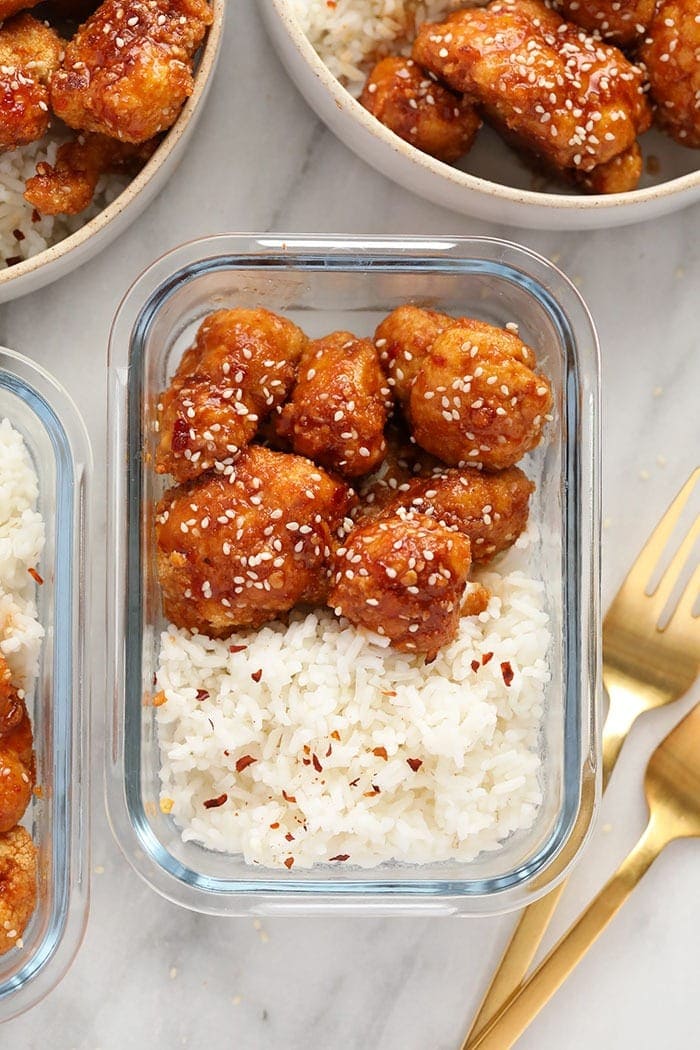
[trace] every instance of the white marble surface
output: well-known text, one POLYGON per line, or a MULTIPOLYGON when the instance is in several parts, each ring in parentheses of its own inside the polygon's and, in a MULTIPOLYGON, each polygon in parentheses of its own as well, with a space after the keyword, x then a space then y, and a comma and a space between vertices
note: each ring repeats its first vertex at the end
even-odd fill
MULTIPOLYGON (((557 260, 579 285, 599 325, 604 357, 604 596, 611 597, 643 539, 697 459, 700 446, 699 388, 700 208, 645 227, 572 235, 508 231, 443 212, 392 186, 351 155, 320 126, 285 78, 267 44, 250 0, 239 0, 231 14, 223 59, 208 110, 181 170, 140 223, 97 260, 52 287, 0 310, 0 341, 34 357, 57 374, 79 402, 91 432, 97 463, 97 543, 104 533, 103 485, 106 339, 116 304, 132 278, 158 253, 196 235, 226 231, 487 234, 516 238, 557 260)), ((2 1047, 95 1050, 196 1048, 250 1050, 454 1050, 512 925, 512 918, 473 920, 324 920, 226 921, 187 913, 155 896, 133 873, 112 842, 104 812, 100 777, 94 777, 92 909, 85 943, 69 975, 44 1003, 1 1029, 2 1047)), ((582 1050, 586 1047, 644 1050, 662 1044, 674 1050, 697 1045, 695 994, 700 933, 700 845, 688 842, 671 847, 578 970, 518 1044, 525 1050, 582 1050)), ((691 697, 639 724, 620 762, 593 840, 572 882, 557 929, 562 929, 617 865, 644 825, 641 776, 652 746, 694 701, 691 697)), ((103 698, 99 681, 95 697, 97 769, 103 698)), ((96 650, 104 640, 100 615, 93 624, 96 650)))

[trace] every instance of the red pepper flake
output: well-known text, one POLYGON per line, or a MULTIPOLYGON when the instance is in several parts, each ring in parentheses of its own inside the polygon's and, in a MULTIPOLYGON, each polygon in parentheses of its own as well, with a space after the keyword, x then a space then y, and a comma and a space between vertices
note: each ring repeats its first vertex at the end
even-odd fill
POLYGON ((318 773, 322 772, 323 768, 316 754, 317 753, 313 753, 312 759, 314 768, 318 773))
POLYGON ((275 830, 279 828, 280 826, 279 822, 274 822, 269 825, 271 829, 275 830))
POLYGON ((472 671, 476 673, 480 668, 481 666, 480 662, 477 660, 473 660, 472 659, 471 664, 472 671))
POLYGON ((261 682, 260 681, 262 676, 262 669, 259 669, 251 674, 251 679, 257 683, 261 682))
POLYGON ((227 757, 230 757, 230 752, 228 749, 224 749, 224 750, 223 754, 227 757))
POLYGON ((26 235, 18 228, 12 231, 15 239, 20 242, 24 240, 26 235))
POLYGON ((325 757, 330 757, 332 753, 332 746, 330 743, 326 752, 325 757))
POLYGON ((237 772, 241 772, 249 766, 257 761, 257 759, 249 755, 245 755, 240 758, 236 761, 235 767, 237 772))
POLYGON ((335 730, 330 733, 331 737, 337 741, 340 741, 340 736, 339 731, 335 730))
POLYGON ((40 586, 44 584, 44 580, 39 573, 35 569, 30 567, 28 570, 29 574, 36 583, 40 586))
POLYGON ((383 690, 382 693, 384 696, 391 697, 396 697, 398 692, 394 691, 387 691, 383 690))
POLYGON ((289 831, 285 836, 286 841, 290 842, 294 840, 294 837, 289 831))
POLYGON ((205 800, 203 804, 205 808, 209 809, 212 808, 217 808, 223 805, 227 800, 228 794, 224 793, 217 797, 205 800))
POLYGON ((209 698, 210 695, 208 691, 204 689, 198 689, 196 693, 196 698, 195 696, 196 701, 201 702, 209 698))
POLYGON ((37 223, 41 221, 41 215, 35 207, 32 212, 31 219, 32 223, 37 223))
POLYGON ((7 257, 5 261, 7 266, 8 267, 16 265, 22 261, 22 256, 13 256, 11 257, 7 257))
POLYGON ((380 789, 377 785, 371 784, 372 790, 364 793, 364 797, 372 797, 380 793, 380 789))
POLYGON ((330 858, 329 859, 330 862, 343 862, 349 860, 349 854, 340 854, 330 858))
POLYGON ((504 682, 506 687, 510 687, 514 678, 514 672, 509 661, 501 662, 501 670, 504 682))
POLYGON ((239 653, 247 649, 247 645, 229 645, 229 653, 234 654, 239 653))
POLYGON ((422 760, 415 758, 408 758, 406 761, 412 771, 417 772, 422 765, 423 764, 422 760))
POLYGON ((310 766, 311 764, 311 760, 307 758, 303 758, 302 760, 302 764, 306 766, 310 766))
POLYGON ((294 863, 294 859, 293 857, 289 857, 284 860, 284 862, 285 866, 289 869, 291 869, 294 863))
POLYGON ((482 654, 482 665, 484 666, 490 662, 493 657, 494 653, 491 651, 482 654))
POLYGON ((387 761, 388 759, 388 755, 386 750, 383 746, 374 748, 372 753, 376 756, 381 758, 387 761))
POLYGON ((349 781, 349 786, 354 787, 359 783, 360 777, 359 777, 354 780, 350 782, 349 781))
POLYGON ((297 801, 295 796, 287 794, 283 788, 282 793, 283 798, 288 802, 293 804, 297 801))

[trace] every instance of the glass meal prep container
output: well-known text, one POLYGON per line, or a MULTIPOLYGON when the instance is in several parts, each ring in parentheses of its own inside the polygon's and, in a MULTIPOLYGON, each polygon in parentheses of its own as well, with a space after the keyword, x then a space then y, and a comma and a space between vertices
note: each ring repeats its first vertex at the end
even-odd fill
POLYGON ((133 286, 120 307, 111 335, 109 357, 109 569, 107 797, 112 828, 127 858, 152 887, 180 905, 212 914, 486 914, 521 907, 543 894, 567 872, 588 833, 599 795, 597 704, 599 672, 599 371, 597 337, 588 312, 573 285, 544 259, 526 249, 494 239, 469 239, 218 236, 188 244, 161 258, 133 286), (152 468, 156 439, 153 426, 158 398, 205 315, 220 308, 263 306, 291 318, 312 338, 341 328, 368 337, 385 314, 407 301, 456 315, 470 315, 501 326, 516 321, 523 341, 533 346, 554 387, 555 415, 546 440, 523 464, 538 485, 531 509, 542 535, 533 552, 532 574, 544 580, 553 633, 541 748, 543 801, 533 827, 508 838, 498 850, 482 854, 470 863, 451 862, 416 865, 394 862, 368 869, 322 865, 309 870, 280 871, 246 864, 240 855, 218 853, 184 841, 172 819, 159 809, 159 747, 151 696, 163 621, 155 561, 153 506, 167 485, 152 468))
POLYGON ((23 947, 0 956, 0 1023, 35 1005, 60 981, 78 950, 87 920, 89 875, 89 778, 88 774, 89 700, 86 627, 90 624, 87 536, 87 513, 91 466, 89 441, 76 407, 64 390, 41 368, 15 352, 0 347, 0 412, 22 436, 39 479, 38 509, 45 522, 46 542, 39 566, 43 584, 35 589, 38 615, 45 632, 40 651, 38 679, 26 702, 33 722, 37 788, 22 822, 31 833, 38 852, 38 889, 36 909, 23 936, 23 947))

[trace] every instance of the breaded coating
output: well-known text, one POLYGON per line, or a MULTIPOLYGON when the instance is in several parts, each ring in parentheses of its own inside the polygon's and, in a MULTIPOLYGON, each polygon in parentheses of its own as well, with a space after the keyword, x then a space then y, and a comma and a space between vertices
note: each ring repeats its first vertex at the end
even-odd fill
POLYGON ((482 466, 489 470, 500 470, 513 465, 538 444, 552 407, 552 395, 549 380, 533 370, 534 354, 515 334, 484 323, 464 319, 438 336, 419 370, 411 390, 408 412, 414 437, 418 444, 451 466, 482 466))
POLYGON ((643 71, 630 63, 616 47, 597 41, 544 6, 539 0, 497 0, 485 7, 459 11, 440 24, 423 24, 413 47, 413 59, 479 103, 487 120, 517 137, 521 144, 558 170, 574 169, 586 172, 627 150, 651 122, 651 109, 644 93, 643 71))
POLYGON ((377 352, 370 341, 358 338, 346 331, 340 331, 310 343, 304 352, 299 369, 299 376, 290 401, 282 410, 277 423, 277 434, 289 441, 296 452, 313 459, 318 463, 347 477, 354 477, 369 473, 383 460, 386 448, 383 434, 390 402, 390 391, 380 366, 377 352))
POLYGON ((629 149, 606 163, 598 166, 589 172, 576 172, 575 182, 588 193, 599 194, 606 194, 628 192, 636 189, 643 172, 643 157, 639 145, 636 141, 629 149))
POLYGON ((30 771, 21 761, 16 751, 5 746, 4 740, 0 740, 0 833, 6 832, 13 828, 22 818, 31 799, 33 785, 30 771))
POLYGON ((359 100, 361 104, 383 124, 404 140, 424 152, 446 162, 453 162, 467 154, 482 123, 477 111, 471 103, 447 88, 409 59, 397 56, 382 59, 370 73, 359 100))
POLYGON ((170 386, 160 395, 158 406, 159 445, 157 450, 155 469, 159 474, 169 474, 182 483, 212 469, 231 475, 235 458, 252 440, 261 424, 287 397, 294 383, 301 355, 308 341, 302 330, 288 320, 262 308, 222 310, 208 316, 198 330, 194 344, 184 355, 170 386))
POLYGON ((366 516, 375 516, 401 492, 408 491, 408 484, 417 477, 421 478, 443 473, 445 468, 440 461, 410 441, 408 434, 395 424, 390 422, 385 431, 385 439, 387 447, 385 458, 375 472, 362 479, 356 487, 359 501, 353 517, 357 521, 366 516))
POLYGON ((64 44, 54 31, 30 15, 21 14, 0 25, 0 151, 13 149, 40 139, 46 132, 50 123, 48 85, 52 73, 58 68, 64 44))
POLYGON ((195 628, 210 636, 225 636, 238 626, 257 627, 287 611, 300 602, 319 604, 325 600, 331 571, 331 558, 355 496, 346 484, 304 458, 252 446, 238 458, 232 477, 211 474, 166 493, 156 509, 157 559, 165 616, 178 627, 195 628))
POLYGON ((553 0, 551 5, 558 10, 570 21, 590 32, 596 32, 605 40, 613 43, 620 47, 631 47, 636 44, 647 28, 654 14, 656 0, 553 0))
POLYGON ((448 327, 455 323, 455 319, 439 312, 410 305, 403 305, 393 310, 377 327, 374 338, 375 346, 379 352, 381 363, 388 377, 388 383, 393 388, 397 398, 402 403, 406 403, 417 371, 437 336, 448 327))
POLYGON ((0 835, 0 956, 17 946, 27 926, 36 905, 37 889, 37 852, 28 832, 23 827, 16 827, 0 835))
POLYGON ((425 653, 427 661, 434 658, 439 649, 455 637, 461 613, 461 607, 471 563, 469 539, 459 533, 451 531, 430 517, 421 514, 397 515, 363 523, 355 527, 337 553, 335 575, 328 602, 338 615, 387 637, 395 648, 404 651, 425 653))
POLYGON ((666 0, 659 5, 639 55, 646 66, 653 100, 656 104, 655 117, 657 123, 674 139, 683 146, 700 149, 700 8, 697 0, 666 0))
POLYGON ((29 802, 34 784, 34 763, 32 730, 23 696, 12 684, 9 668, 4 658, 0 655, 0 832, 8 831, 21 820, 29 802))
POLYGON ((100 7, 79 29, 67 48, 61 69, 54 75, 51 86, 52 110, 72 128, 103 134, 126 142, 143 143, 171 127, 193 88, 192 60, 213 18, 206 0, 104 0, 100 7))
POLYGON ((5 20, 22 11, 28 10, 36 6, 37 4, 42 2, 42 0, 0 0, 0 22, 5 20))
POLYGON ((487 563, 498 553, 511 547, 527 525, 529 510, 529 498, 536 487, 518 467, 512 467, 494 474, 485 474, 477 470, 449 469, 442 474, 427 478, 416 478, 402 486, 385 508, 381 517, 395 515, 401 508, 432 517, 448 527, 458 530, 469 538, 473 563, 487 563))
POLYGON ((121 173, 136 174, 158 145, 155 141, 138 146, 89 133, 62 145, 58 148, 55 166, 41 161, 37 166, 37 174, 27 181, 24 195, 26 200, 42 214, 49 215, 66 214, 75 215, 87 208, 91 202, 100 177, 107 173, 121 173))

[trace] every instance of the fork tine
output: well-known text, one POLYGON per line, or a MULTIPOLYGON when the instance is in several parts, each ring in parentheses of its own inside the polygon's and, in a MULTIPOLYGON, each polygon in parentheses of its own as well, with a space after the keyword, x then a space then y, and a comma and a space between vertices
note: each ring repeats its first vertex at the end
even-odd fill
MULTIPOLYGON (((664 630, 668 630, 672 626, 676 628, 687 627, 696 619, 700 621, 700 617, 693 618, 693 609, 700 594, 700 563, 695 569, 678 602, 664 630)), ((700 660, 700 622, 699 623, 697 633, 698 646, 697 647, 700 660)))
POLYGON ((656 618, 660 617, 668 602, 682 572, 700 536, 700 515, 698 515, 693 523, 657 585, 650 595, 653 600, 654 614, 656 618))
POLYGON ((697 467, 691 475, 671 504, 656 528, 649 538, 637 559, 633 565, 620 590, 626 589, 629 585, 644 590, 658 562, 659 558, 671 535, 691 495, 700 476, 700 467, 697 467))

